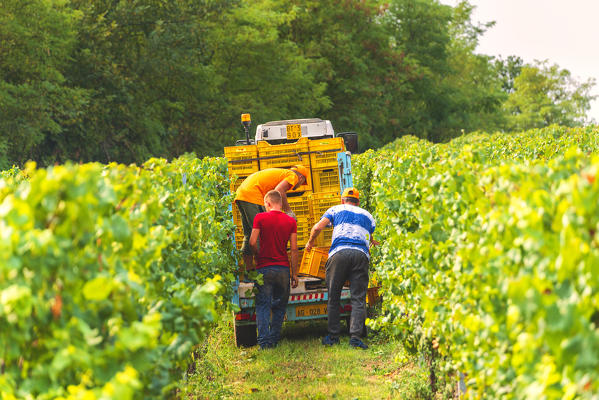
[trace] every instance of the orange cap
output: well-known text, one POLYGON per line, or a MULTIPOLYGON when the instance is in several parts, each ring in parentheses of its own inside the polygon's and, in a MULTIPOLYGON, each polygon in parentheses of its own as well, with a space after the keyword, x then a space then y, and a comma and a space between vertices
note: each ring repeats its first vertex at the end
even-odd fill
POLYGON ((359 191, 356 189, 352 187, 348 188, 346 188, 343 192, 341 198, 348 197, 354 198, 359 200, 359 191))
POLYGON ((309 175, 309 169, 306 167, 302 165, 296 165, 290 168, 293 170, 295 170, 305 177, 307 179, 309 175))

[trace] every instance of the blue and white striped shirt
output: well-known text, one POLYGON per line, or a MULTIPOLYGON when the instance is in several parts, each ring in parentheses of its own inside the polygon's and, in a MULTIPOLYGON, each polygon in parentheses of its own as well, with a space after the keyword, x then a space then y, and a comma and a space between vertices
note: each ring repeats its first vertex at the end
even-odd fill
POLYGON ((369 257, 369 243, 376 226, 375 220, 369 212, 357 206, 346 204, 341 204, 329 208, 322 217, 329 219, 334 227, 332 237, 332 241, 329 253, 329 257, 341 250, 346 249, 356 249, 362 251, 369 257))

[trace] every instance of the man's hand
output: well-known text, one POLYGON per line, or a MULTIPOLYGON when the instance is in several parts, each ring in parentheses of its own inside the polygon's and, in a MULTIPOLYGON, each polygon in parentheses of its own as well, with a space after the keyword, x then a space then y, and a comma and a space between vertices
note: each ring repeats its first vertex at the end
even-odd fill
POLYGON ((306 251, 310 252, 313 247, 314 242, 322 230, 326 228, 326 227, 330 225, 330 220, 324 216, 321 220, 312 227, 309 239, 305 247, 305 251, 306 251))
POLYGON ((312 250, 313 246, 310 242, 309 240, 306 244, 305 249, 306 252, 310 252, 312 250))
POLYGON ((291 286, 292 288, 296 288, 298 285, 298 277, 297 275, 293 275, 291 278, 291 286))
POLYGON ((370 243, 371 247, 380 245, 380 242, 376 241, 378 240, 371 239, 370 243))

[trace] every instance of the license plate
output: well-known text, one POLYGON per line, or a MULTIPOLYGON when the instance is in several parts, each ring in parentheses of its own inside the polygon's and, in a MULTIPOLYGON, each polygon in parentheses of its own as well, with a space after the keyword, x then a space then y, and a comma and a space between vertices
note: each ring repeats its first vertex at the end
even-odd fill
POLYGON ((290 124, 292 125, 287 125, 286 128, 287 139, 299 139, 301 136, 301 125, 299 124, 290 124))
POLYGON ((327 315, 327 304, 317 304, 315 305, 310 305, 300 306, 296 307, 296 317, 307 317, 312 316, 327 315))

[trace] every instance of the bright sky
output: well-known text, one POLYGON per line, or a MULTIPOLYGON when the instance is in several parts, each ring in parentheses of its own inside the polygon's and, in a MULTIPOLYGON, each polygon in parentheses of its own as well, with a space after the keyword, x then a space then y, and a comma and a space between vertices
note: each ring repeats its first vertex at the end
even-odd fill
MULTIPOLYGON (((599 0, 469 0, 470 4, 476 6, 472 19, 473 23, 495 21, 495 26, 491 28, 480 38, 477 53, 506 57, 512 54, 521 57, 525 63, 531 63, 535 60, 549 60, 550 64, 557 64, 560 68, 569 70, 573 77, 579 82, 585 81, 589 78, 595 78, 597 82, 592 94, 599 95, 599 0)), ((599 98, 592 103, 588 116, 599 122, 599 98)), ((441 0, 441 3, 455 6, 459 0, 441 0)))

